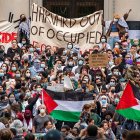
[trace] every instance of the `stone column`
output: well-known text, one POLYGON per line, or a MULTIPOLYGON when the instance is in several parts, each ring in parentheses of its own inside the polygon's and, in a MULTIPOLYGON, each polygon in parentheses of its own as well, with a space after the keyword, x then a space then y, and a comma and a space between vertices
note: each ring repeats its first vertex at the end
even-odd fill
POLYGON ((113 15, 115 11, 115 5, 114 7, 115 3, 115 0, 104 0, 104 20, 112 20, 113 19, 113 15))

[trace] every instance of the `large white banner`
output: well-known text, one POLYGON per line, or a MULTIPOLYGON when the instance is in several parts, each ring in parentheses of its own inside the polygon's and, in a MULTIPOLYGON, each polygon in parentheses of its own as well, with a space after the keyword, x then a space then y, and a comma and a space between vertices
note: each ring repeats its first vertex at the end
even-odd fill
POLYGON ((21 14, 25 14, 28 18, 29 16, 29 0, 11 0, 13 1, 9 0, 0 0, 0 12, 1 10, 0 15, 0 45, 4 45, 5 49, 6 52, 7 50, 11 45, 11 42, 12 40, 17 38, 17 32, 18 28, 14 28, 17 27, 19 25, 19 21, 17 21, 20 17, 21 14), (16 21, 18 22, 15 22, 16 21))
POLYGON ((11 41, 15 39, 17 39, 17 28, 15 28, 16 25, 15 24, 5 20, 1 21, 0 22, 0 45, 3 45, 5 48, 5 53, 7 50, 11 45, 11 41))
POLYGON ((87 16, 85 16, 81 18, 76 18, 70 19, 62 17, 49 11, 43 7, 41 7, 33 3, 32 7, 32 11, 31 34, 31 43, 36 44, 34 43, 38 43, 41 44, 41 48, 43 46, 48 46, 46 45, 61 47, 66 47, 69 42, 74 44, 80 47, 81 51, 87 50, 91 48, 96 44, 100 44, 100 38, 102 34, 102 26, 101 22, 102 16, 103 11, 98 11, 94 13, 87 16))

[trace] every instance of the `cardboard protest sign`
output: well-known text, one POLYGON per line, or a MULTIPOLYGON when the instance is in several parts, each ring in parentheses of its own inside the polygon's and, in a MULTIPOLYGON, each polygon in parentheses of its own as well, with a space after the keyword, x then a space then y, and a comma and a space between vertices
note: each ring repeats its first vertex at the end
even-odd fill
POLYGON ((89 57, 89 66, 92 67, 106 67, 108 63, 108 58, 107 54, 91 54, 89 57))
POLYGON ((68 19, 53 13, 47 10, 47 9, 34 4, 32 5, 32 9, 31 20, 32 18, 31 25, 31 43, 35 44, 34 42, 38 43, 42 43, 42 46, 46 45, 55 46, 56 46, 60 48, 62 47, 66 47, 68 43, 74 43, 72 44, 77 45, 80 47, 81 51, 87 50, 91 48, 96 44, 100 44, 100 38, 102 34, 102 27, 101 20, 103 11, 98 11, 90 15, 79 18, 68 19))

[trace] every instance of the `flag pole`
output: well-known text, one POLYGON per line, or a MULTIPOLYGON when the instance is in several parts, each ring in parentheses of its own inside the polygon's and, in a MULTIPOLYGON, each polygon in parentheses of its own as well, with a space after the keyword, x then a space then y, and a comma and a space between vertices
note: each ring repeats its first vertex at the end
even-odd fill
POLYGON ((44 100, 43 89, 42 89, 41 93, 42 91, 42 103, 44 106, 44 100))

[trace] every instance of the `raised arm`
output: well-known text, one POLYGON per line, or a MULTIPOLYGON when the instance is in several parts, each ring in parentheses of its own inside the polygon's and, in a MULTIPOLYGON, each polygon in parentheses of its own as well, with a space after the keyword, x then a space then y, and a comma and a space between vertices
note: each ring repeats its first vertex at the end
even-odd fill
POLYGON ((106 27, 105 26, 105 22, 102 14, 102 26, 106 27))
POLYGON ((124 20, 127 20, 128 17, 130 12, 133 10, 131 9, 127 12, 129 13, 125 13, 123 17, 124 17, 124 20))

